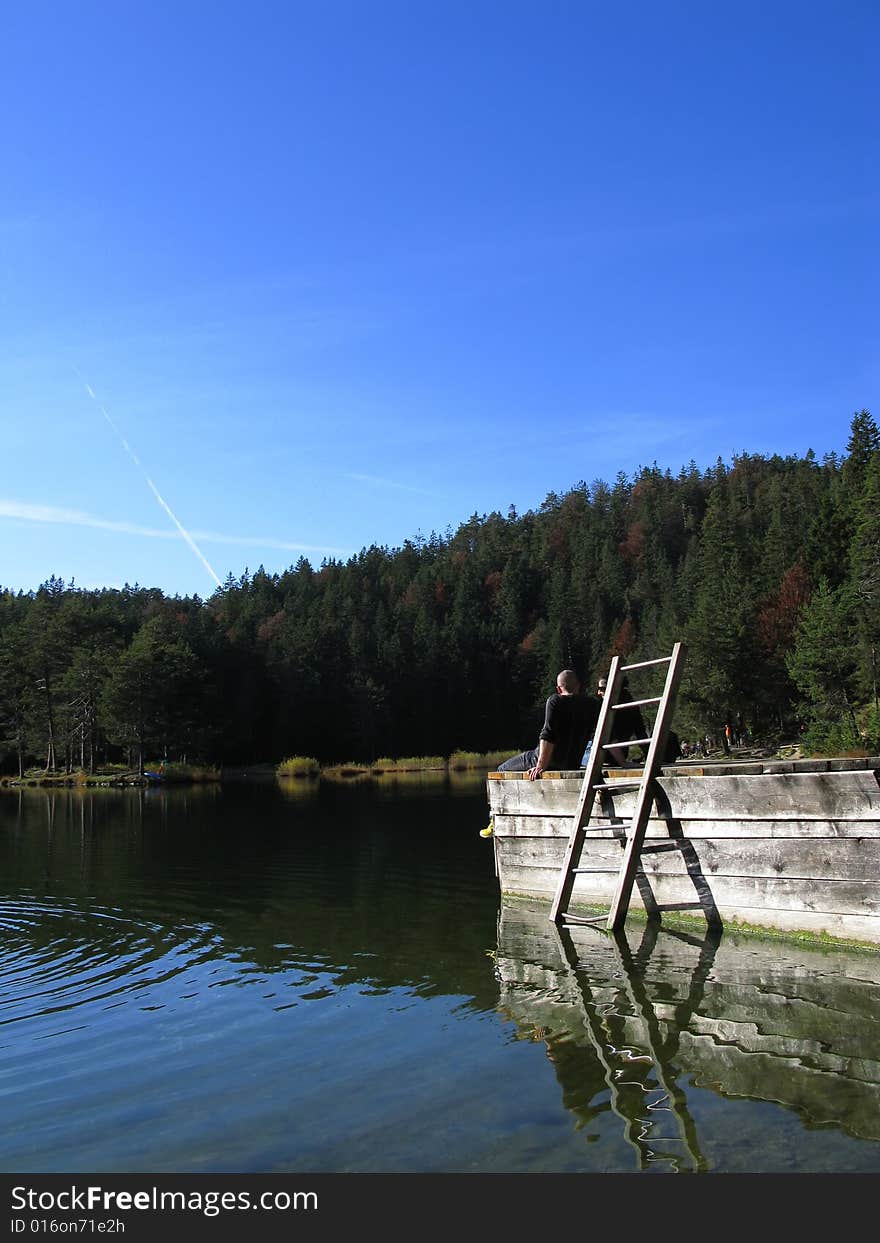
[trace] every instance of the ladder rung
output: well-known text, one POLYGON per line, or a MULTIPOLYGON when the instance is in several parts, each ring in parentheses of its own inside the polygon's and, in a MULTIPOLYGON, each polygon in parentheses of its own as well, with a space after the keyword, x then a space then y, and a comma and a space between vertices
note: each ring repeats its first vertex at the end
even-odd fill
POLYGON ((584 874, 591 873, 606 873, 610 871, 616 871, 616 869, 608 867, 600 868, 577 867, 570 869, 572 873, 584 874))
POLYGON ((705 909, 703 903, 699 902, 691 902, 689 903, 683 902, 681 903, 658 904, 656 909, 660 911, 693 910, 691 909, 705 909))
POLYGON ((646 738, 636 738, 603 744, 603 750, 624 749, 631 746, 649 743, 654 740, 651 736, 646 738))
MULTIPOLYGON (((623 830, 631 827, 632 821, 622 819, 610 825, 595 825, 591 827, 587 825, 582 826, 584 831, 604 831, 612 829, 619 829, 623 830)), ((658 814, 652 814, 649 818, 651 822, 672 823, 677 822, 677 818, 672 815, 658 814)), ((591 815, 589 820, 606 818, 600 810, 595 815, 591 815)))
POLYGON ((664 842, 643 846, 640 853, 644 854, 664 852, 683 849, 687 843, 676 841, 664 842))
POLYGON ((629 701, 622 703, 612 705, 612 709, 616 709, 638 707, 662 702, 662 696, 656 697, 629 701))
POLYGON ((639 781, 625 781, 602 783, 591 786, 595 790, 614 790, 635 789, 640 788, 642 783, 639 781))
POLYGON ((562 916, 563 920, 569 923, 582 925, 586 925, 597 922, 605 922, 607 915, 603 915, 587 918, 576 916, 566 912, 562 916))
POLYGON ((623 666, 621 666, 621 671, 628 671, 671 662, 673 656, 670 656, 623 666))

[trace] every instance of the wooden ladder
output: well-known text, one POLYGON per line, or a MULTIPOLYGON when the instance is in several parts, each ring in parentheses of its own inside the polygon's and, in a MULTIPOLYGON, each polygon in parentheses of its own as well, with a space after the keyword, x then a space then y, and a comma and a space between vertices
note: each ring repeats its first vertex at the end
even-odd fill
MULTIPOLYGON (((671 656, 624 666, 617 655, 612 659, 601 709, 550 914, 551 921, 584 924, 601 922, 606 916, 586 918, 570 914, 568 910, 577 873, 607 870, 579 867, 586 834, 590 832, 620 832, 620 824, 588 828, 597 792, 614 792, 637 789, 635 810, 626 833, 626 841, 614 897, 607 918, 607 930, 620 929, 625 921, 642 854, 681 848, 674 839, 647 846, 643 845, 653 797, 655 780, 664 761, 671 720, 684 663, 685 649, 681 642, 675 644, 671 656), (605 752, 640 744, 649 746, 639 780, 602 780, 603 757, 605 752), (663 693, 658 697, 622 702, 617 701, 625 674, 631 671, 668 664, 663 693), (655 720, 649 737, 609 743, 615 713, 620 710, 657 704, 655 720)), ((672 904, 662 907, 653 901, 648 913, 655 916, 665 909, 694 909, 703 907, 701 902, 672 904)))

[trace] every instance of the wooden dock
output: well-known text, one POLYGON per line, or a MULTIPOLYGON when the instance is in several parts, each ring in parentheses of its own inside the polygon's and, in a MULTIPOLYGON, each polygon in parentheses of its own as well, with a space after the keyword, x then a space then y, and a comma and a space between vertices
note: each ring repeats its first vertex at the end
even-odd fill
MULTIPOLYGON (((656 782, 645 842, 674 841, 680 849, 647 853, 642 860, 632 902, 650 913, 652 904, 692 906, 695 892, 719 914, 724 925, 742 924, 790 932, 806 932, 880 945, 880 757, 852 760, 749 762, 665 766, 656 782)), ((494 828, 496 869, 502 893, 553 900, 584 776, 579 772, 548 773, 533 783, 516 774, 489 773, 486 785, 494 828)), ((641 770, 607 768, 604 777, 612 788, 602 792, 588 825, 582 862, 591 869, 576 876, 572 907, 606 910, 612 901, 635 795, 631 784, 641 770), (616 779, 630 781, 630 788, 612 789, 616 779)))

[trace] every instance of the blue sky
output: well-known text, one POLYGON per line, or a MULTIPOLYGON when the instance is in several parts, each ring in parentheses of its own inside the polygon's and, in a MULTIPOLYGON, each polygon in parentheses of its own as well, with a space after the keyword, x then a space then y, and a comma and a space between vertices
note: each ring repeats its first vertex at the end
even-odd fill
POLYGON ((855 409, 880 414, 878 392, 878 150, 880 11, 873 3, 569 3, 508 0, 100 2, 4 5, 0 195, 0 585, 30 590, 53 573, 82 586, 157 585, 169 593, 210 595, 219 579, 262 564, 270 571, 453 528, 474 513, 537 507, 548 493, 656 463, 675 472, 692 458, 702 467, 737 453, 842 452, 855 409))

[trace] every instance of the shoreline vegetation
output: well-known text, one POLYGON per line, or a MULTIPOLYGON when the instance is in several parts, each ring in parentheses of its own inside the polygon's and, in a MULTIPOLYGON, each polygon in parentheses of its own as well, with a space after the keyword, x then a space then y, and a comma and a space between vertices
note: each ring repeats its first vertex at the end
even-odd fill
POLYGON ((0 775, 0 788, 45 787, 90 788, 100 787, 145 786, 160 783, 170 785, 192 785, 218 782, 222 780, 222 771, 217 767, 179 763, 168 763, 163 765, 146 766, 143 774, 122 764, 107 764, 93 772, 77 768, 67 772, 47 772, 42 769, 28 769, 21 775, 0 775))
POLYGON ((311 757, 290 757, 275 768, 276 777, 280 779, 369 780, 402 775, 422 774, 441 775, 492 770, 505 759, 516 753, 517 748, 481 753, 456 750, 448 758, 443 756, 381 757, 371 763, 347 762, 323 765, 311 757))
MULTIPOLYGON (((458 750, 448 756, 382 757, 368 764, 354 761, 322 764, 314 757, 292 756, 277 764, 261 763, 237 767, 217 767, 180 763, 147 765, 143 774, 119 764, 105 766, 93 773, 78 769, 62 773, 47 773, 41 769, 29 769, 22 775, 0 775, 0 788, 46 787, 53 788, 142 787, 160 785, 199 785, 238 781, 274 779, 284 785, 293 782, 310 784, 321 780, 351 782, 415 776, 450 777, 494 771, 505 759, 517 752, 515 747, 483 753, 458 750)), ((725 756, 722 750, 702 758, 710 760, 827 758, 824 754, 793 744, 777 746, 734 748, 725 756)), ((835 752, 834 758, 866 758, 870 753, 866 749, 835 752)), ((689 761, 679 761, 684 767, 689 761)))
POLYGON ((81 769, 58 773, 47 773, 41 769, 29 769, 21 777, 14 775, 0 776, 0 788, 39 787, 85 788, 217 783, 271 777, 284 781, 372 779, 405 774, 439 774, 490 771, 517 750, 510 749, 485 753, 457 751, 448 757, 434 756, 392 758, 384 756, 370 764, 351 761, 322 765, 314 757, 292 756, 276 765, 258 764, 236 768, 224 768, 175 763, 147 765, 143 774, 122 765, 107 765, 92 774, 81 769))

